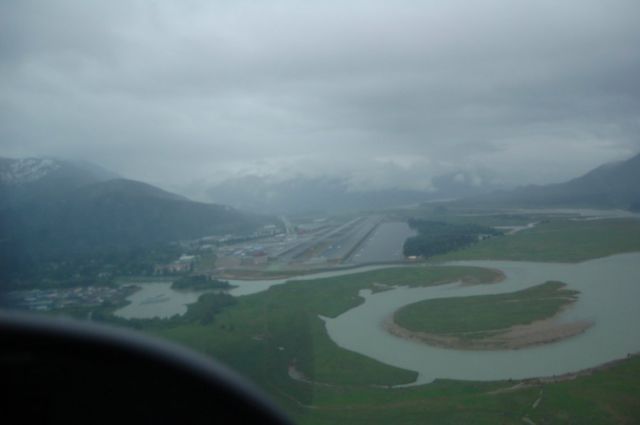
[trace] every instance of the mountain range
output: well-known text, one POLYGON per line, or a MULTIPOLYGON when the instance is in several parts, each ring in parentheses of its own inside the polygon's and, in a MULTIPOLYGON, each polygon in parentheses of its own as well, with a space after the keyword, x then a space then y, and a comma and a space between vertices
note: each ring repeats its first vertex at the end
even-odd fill
MULTIPOLYGON (((94 164, 48 158, 0 159, 0 249, 4 252, 28 253, 33 258, 88 254, 97 250, 154 244, 218 234, 249 232, 270 221, 269 217, 247 213, 226 205, 193 201, 183 196, 137 181, 125 179, 94 164)), ((271 212, 331 212, 349 210, 378 209, 425 202, 431 199, 465 197, 461 203, 468 205, 528 207, 584 207, 640 209, 640 154, 625 161, 602 165, 584 175, 563 183, 541 186, 526 186, 511 190, 486 193, 492 185, 478 183, 479 178, 461 172, 434 178, 432 189, 423 191, 394 189, 378 190, 353 190, 345 179, 328 177, 291 179, 275 182, 252 176, 227 181, 208 190, 208 197, 224 204, 231 204, 249 211, 271 212)))
POLYGON ((276 179, 250 175, 233 178, 208 186, 203 190, 205 199, 230 205, 242 209, 262 211, 270 213, 337 213, 351 211, 373 210, 418 204, 425 201, 447 198, 458 198, 486 193, 499 187, 491 183, 489 178, 474 173, 456 172, 432 178, 430 187, 423 190, 415 190, 399 188, 371 189, 354 188, 348 177, 330 176, 311 177, 307 176, 299 176, 283 179, 276 179))
POLYGON ((564 207, 615 208, 635 210, 640 210, 640 153, 627 160, 602 165, 581 176, 562 183, 539 186, 534 185, 526 186, 507 191, 499 191, 484 195, 465 199, 462 203, 501 206, 534 207, 540 208, 549 207, 564 207))
POLYGON ((18 159, 0 158, 0 208, 17 205, 34 200, 46 200, 55 199, 67 192, 91 184, 120 177, 116 174, 94 164, 84 162, 63 160, 51 158, 26 158, 18 159))
POLYGON ((411 190, 395 188, 374 190, 352 189, 349 179, 342 177, 298 177, 280 180, 275 180, 257 176, 246 176, 229 179, 205 188, 205 198, 240 208, 275 213, 300 213, 305 212, 328 213, 387 208, 411 205, 438 200, 451 200, 454 204, 494 207, 570 207, 640 209, 640 154, 626 160, 602 165, 581 176, 562 183, 543 185, 530 185, 507 190, 492 182, 490 171, 483 175, 461 171, 433 177, 429 188, 424 190, 411 190))
POLYGON ((0 250, 6 253, 21 253, 33 258, 58 258, 73 257, 125 247, 142 246, 218 234, 249 232, 268 221, 267 217, 244 213, 227 206, 197 202, 139 181, 124 179, 97 166, 47 158, 11 159, 2 158, 0 162, 0 250))

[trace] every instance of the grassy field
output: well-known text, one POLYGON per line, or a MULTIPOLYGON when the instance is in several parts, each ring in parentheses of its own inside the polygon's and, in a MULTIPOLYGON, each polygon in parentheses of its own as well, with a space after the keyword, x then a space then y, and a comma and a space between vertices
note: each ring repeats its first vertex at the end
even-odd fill
POLYGON ((450 298, 421 301, 404 307, 396 312, 394 319, 397 324, 410 330, 442 335, 450 335, 471 339, 484 336, 489 332, 503 330, 515 325, 524 325, 555 315, 565 306, 577 299, 578 291, 566 289, 564 284, 559 282, 547 282, 537 286, 516 292, 504 294, 450 298))
MULTIPOLYGON (((537 424, 552 423, 603 424, 636 424, 640 418, 640 358, 631 358, 614 367, 571 381, 543 384, 534 382, 526 387, 510 390, 521 381, 474 382, 470 381, 439 380, 427 385, 405 388, 382 388, 363 383, 362 378, 336 379, 343 361, 357 368, 353 371, 367 377, 366 382, 387 383, 415 377, 412 373, 389 367, 373 361, 362 363, 363 357, 339 349, 325 339, 324 347, 314 346, 315 356, 333 356, 334 361, 321 364, 321 368, 333 369, 332 376, 325 377, 339 382, 326 381, 321 384, 302 383, 291 380, 285 372, 291 354, 296 348, 296 337, 303 336, 301 344, 310 343, 314 338, 303 337, 311 331, 305 324, 288 323, 285 327, 294 329, 291 334, 282 329, 261 340, 254 339, 246 330, 258 331, 261 327, 255 323, 263 317, 250 318, 251 324, 233 323, 236 308, 248 307, 233 306, 209 326, 193 325, 152 331, 157 335, 187 344, 228 364, 257 383, 299 424, 308 425, 350 424, 395 425, 422 423, 445 424, 522 424, 522 418, 527 417, 537 424), (283 344, 284 350, 279 350, 276 344, 283 344), (531 407, 540 398, 537 408, 531 407)), ((277 325, 271 321, 268 327, 277 325)))
POLYGON ((351 424, 355 425, 422 424, 523 424, 523 418, 528 418, 536 424, 637 424, 640 419, 640 403, 638 403, 640 391, 640 358, 634 357, 617 365, 574 380, 545 384, 538 382, 518 388, 513 388, 519 381, 478 382, 443 380, 419 387, 396 389, 364 389, 336 388, 315 386, 313 408, 302 408, 292 409, 294 420, 307 425, 351 424))
POLYGON ((334 317, 364 302, 358 295, 359 290, 367 288, 378 291, 385 285, 400 284, 414 286, 423 286, 441 284, 461 279, 477 282, 492 282, 501 276, 494 270, 467 267, 418 267, 393 268, 331 278, 292 282, 274 287, 265 292, 238 298, 237 304, 222 311, 211 325, 190 324, 186 325, 148 328, 148 332, 186 345, 219 359, 252 379, 287 407, 314 403, 314 386, 293 380, 288 375, 288 368, 292 364, 311 381, 339 386, 367 388, 373 385, 387 386, 413 382, 416 378, 416 373, 385 365, 362 355, 339 348, 328 336, 323 323, 318 315, 334 317))
MULTIPOLYGON (((259 385, 299 423, 307 425, 336 424, 402 424, 425 423, 448 424, 521 424, 524 416, 537 423, 582 423, 591 424, 636 423, 640 418, 640 379, 640 359, 632 358, 612 368, 570 381, 547 384, 539 384, 502 392, 516 385, 518 381, 475 382, 439 380, 427 385, 404 388, 382 388, 391 385, 410 382, 415 378, 415 373, 388 366, 358 354, 341 349, 330 340, 317 314, 334 317, 363 301, 357 294, 363 287, 381 291, 380 284, 434 285, 463 277, 480 282, 495 280, 498 276, 492 270, 458 267, 416 267, 387 269, 340 277, 290 283, 274 287, 264 293, 238 298, 239 303, 221 312, 212 324, 180 326, 151 330, 154 334, 188 345, 220 360, 247 376, 259 385), (306 377, 317 383, 298 382, 288 377, 287 370, 292 361, 306 377), (539 399, 537 408, 531 407, 539 399)), ((552 285, 540 286, 524 297, 535 297, 538 292, 555 291, 552 285)))
MULTIPOLYGON (((440 424, 523 424, 524 417, 536 424, 561 423, 592 424, 640 424, 640 358, 633 357, 612 367, 570 380, 552 383, 529 382, 516 388, 520 381, 477 382, 442 380, 416 387, 388 388, 393 385, 413 382, 416 373, 392 367, 339 347, 330 339, 318 315, 334 317, 364 302, 357 292, 362 289, 384 290, 384 285, 436 285, 460 279, 476 282, 490 282, 500 277, 492 270, 464 267, 429 267, 418 266, 385 269, 331 278, 293 282, 273 287, 265 292, 238 298, 238 302, 217 314, 211 324, 204 325, 199 323, 148 327, 147 332, 184 344, 222 361, 257 383, 301 425, 341 424, 394 425, 431 423, 440 424), (295 381, 288 374, 289 365, 294 365, 310 382, 295 381)), ((553 220, 512 236, 495 238, 439 259, 498 259, 552 261, 576 261, 640 249, 640 222, 633 220, 609 220, 587 221, 553 220)), ((475 302, 457 309, 443 308, 442 316, 473 316, 477 329, 495 329, 496 323, 517 323, 553 314, 567 300, 557 300, 575 296, 552 282, 517 294, 519 309, 503 308, 498 318, 484 302, 475 302), (556 300, 546 303, 544 297, 556 300)), ((454 329, 468 329, 469 323, 457 323, 443 317, 440 327, 449 333, 454 329)))
POLYGON ((400 210, 393 210, 395 216, 402 220, 406 220, 410 218, 444 222, 456 224, 474 224, 488 226, 518 226, 547 219, 567 218, 578 217, 578 215, 569 214, 549 213, 548 214, 538 213, 513 212, 491 209, 442 208, 434 207, 419 208, 400 210))
POLYGON ((594 258, 626 252, 640 251, 640 220, 632 219, 608 219, 585 221, 557 220, 544 222, 531 229, 524 230, 514 235, 491 238, 467 248, 432 258, 433 261, 480 259, 533 261, 552 262, 579 262, 594 258))

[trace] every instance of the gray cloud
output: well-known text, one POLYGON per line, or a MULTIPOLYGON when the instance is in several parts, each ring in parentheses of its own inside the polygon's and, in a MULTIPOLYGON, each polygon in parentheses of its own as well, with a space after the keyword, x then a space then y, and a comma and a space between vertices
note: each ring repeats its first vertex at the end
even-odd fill
POLYGON ((545 182, 568 178, 602 162, 622 158, 640 150, 640 83, 640 30, 636 22, 640 9, 638 1, 469 1, 452 0, 383 2, 374 0, 346 2, 241 1, 105 2, 82 1, 2 2, 0 9, 0 155, 14 156, 51 154, 92 160, 131 177, 168 185, 177 185, 203 179, 218 180, 241 172, 279 175, 334 173, 351 175, 356 184, 428 186, 430 176, 459 169, 493 169, 504 182, 545 182))

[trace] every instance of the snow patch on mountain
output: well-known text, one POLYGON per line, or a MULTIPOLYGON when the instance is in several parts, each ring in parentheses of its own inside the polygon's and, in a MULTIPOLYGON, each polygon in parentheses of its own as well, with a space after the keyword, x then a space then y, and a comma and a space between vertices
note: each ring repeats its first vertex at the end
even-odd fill
POLYGON ((62 167, 61 164, 56 160, 45 158, 25 158, 5 161, 2 167, 0 167, 0 182, 9 185, 18 185, 33 182, 41 179, 62 167))

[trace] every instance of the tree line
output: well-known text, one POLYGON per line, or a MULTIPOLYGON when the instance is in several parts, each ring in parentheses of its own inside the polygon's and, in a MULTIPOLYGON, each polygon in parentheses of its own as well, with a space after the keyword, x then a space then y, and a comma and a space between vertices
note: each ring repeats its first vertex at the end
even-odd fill
POLYGON ((503 233, 491 227, 474 224, 457 224, 435 221, 415 219, 408 219, 409 226, 419 233, 415 236, 407 239, 404 244, 403 250, 405 256, 419 256, 427 258, 463 248, 477 242, 486 237, 496 236, 503 233))

